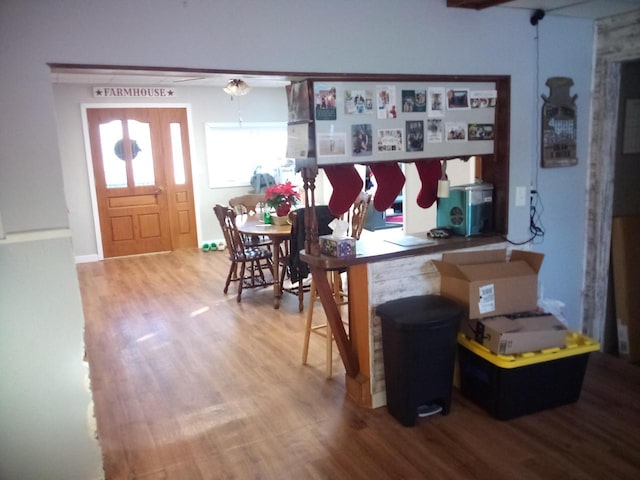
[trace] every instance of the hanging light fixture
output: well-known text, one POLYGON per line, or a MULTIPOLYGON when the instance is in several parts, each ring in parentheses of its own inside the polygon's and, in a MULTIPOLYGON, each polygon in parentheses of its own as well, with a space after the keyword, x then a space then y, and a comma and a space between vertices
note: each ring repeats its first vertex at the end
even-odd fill
POLYGON ((250 91, 250 87, 247 83, 240 79, 231 79, 223 89, 225 92, 233 97, 237 97, 245 95, 250 91))
POLYGON ((246 95, 250 91, 250 87, 247 83, 240 79, 231 79, 223 89, 225 93, 229 94, 232 101, 236 97, 238 98, 237 102, 238 112, 238 119, 240 127, 242 127, 242 116, 240 108, 240 101, 239 97, 246 95))

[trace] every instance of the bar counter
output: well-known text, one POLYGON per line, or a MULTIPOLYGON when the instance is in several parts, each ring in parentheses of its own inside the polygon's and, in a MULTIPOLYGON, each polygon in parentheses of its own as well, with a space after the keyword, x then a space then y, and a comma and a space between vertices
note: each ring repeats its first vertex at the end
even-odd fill
POLYGON ((386 235, 379 236, 368 231, 363 231, 361 239, 356 242, 356 256, 337 258, 324 255, 316 256, 307 255, 303 250, 300 257, 310 265, 314 265, 326 270, 340 269, 359 264, 377 262, 405 256, 410 256, 473 248, 505 242, 501 235, 474 236, 470 237, 454 236, 444 239, 432 239, 428 237, 426 232, 422 233, 404 234, 397 229, 383 231, 386 235))
POLYGON ((443 252, 505 248, 508 244, 501 235, 463 237, 455 236, 445 239, 429 239, 425 233, 405 235, 400 231, 383 231, 374 233, 365 231, 357 242, 355 256, 339 258, 322 255, 316 256, 301 252, 301 259, 308 263, 345 368, 345 382, 348 395, 361 407, 376 408, 386 405, 380 320, 375 313, 375 306, 391 300, 416 295, 440 293, 440 276, 430 260, 440 259, 443 252), (348 334, 344 327, 340 310, 333 297, 326 272, 332 270, 346 270, 348 282, 348 334))

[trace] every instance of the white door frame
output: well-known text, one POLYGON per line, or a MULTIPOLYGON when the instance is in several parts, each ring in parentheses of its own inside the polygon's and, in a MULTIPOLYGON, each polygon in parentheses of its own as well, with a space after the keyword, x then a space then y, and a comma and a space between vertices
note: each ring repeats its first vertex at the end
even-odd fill
POLYGON ((602 344, 605 337, 605 325, 607 306, 614 182, 621 64, 622 62, 640 59, 640 39, 637 34, 637 27, 640 23, 640 11, 636 11, 595 22, 594 49, 594 67, 591 118, 590 150, 587 178, 587 224, 584 250, 585 254, 585 268, 583 292, 582 331, 586 334, 596 339, 602 344))
POLYGON ((195 165, 193 151, 194 142, 193 137, 191 108, 191 104, 165 103, 83 103, 81 106, 81 116, 85 149, 85 156, 88 175, 89 185, 90 192, 97 253, 97 261, 105 259, 103 249, 97 198, 89 134, 89 128, 87 116, 87 109, 98 108, 104 109, 127 108, 142 108, 146 109, 159 108, 183 108, 186 110, 192 178, 194 201, 194 212, 196 219, 196 231, 199 245, 202 237, 199 206, 199 192, 196 187, 197 169, 195 165))

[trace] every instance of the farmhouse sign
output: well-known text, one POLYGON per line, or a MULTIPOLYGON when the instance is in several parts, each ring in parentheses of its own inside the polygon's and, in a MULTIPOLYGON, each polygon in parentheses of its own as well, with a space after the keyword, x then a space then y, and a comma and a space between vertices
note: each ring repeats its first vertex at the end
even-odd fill
POLYGON ((133 87, 127 86, 113 86, 103 87, 93 87, 93 96, 97 98, 175 98, 175 89, 163 87, 151 87, 137 86, 133 87))

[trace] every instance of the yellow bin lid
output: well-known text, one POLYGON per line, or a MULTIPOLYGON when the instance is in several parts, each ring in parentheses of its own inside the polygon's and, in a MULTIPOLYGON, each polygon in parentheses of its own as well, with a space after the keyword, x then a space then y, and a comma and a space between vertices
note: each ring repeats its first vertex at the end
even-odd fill
POLYGON ((586 336, 576 332, 568 331, 566 339, 566 343, 564 347, 556 347, 538 351, 509 355, 500 355, 492 352, 486 347, 467 337, 461 332, 458 333, 458 343, 479 356, 501 368, 516 368, 528 365, 540 363, 600 350, 600 344, 596 341, 586 336))

